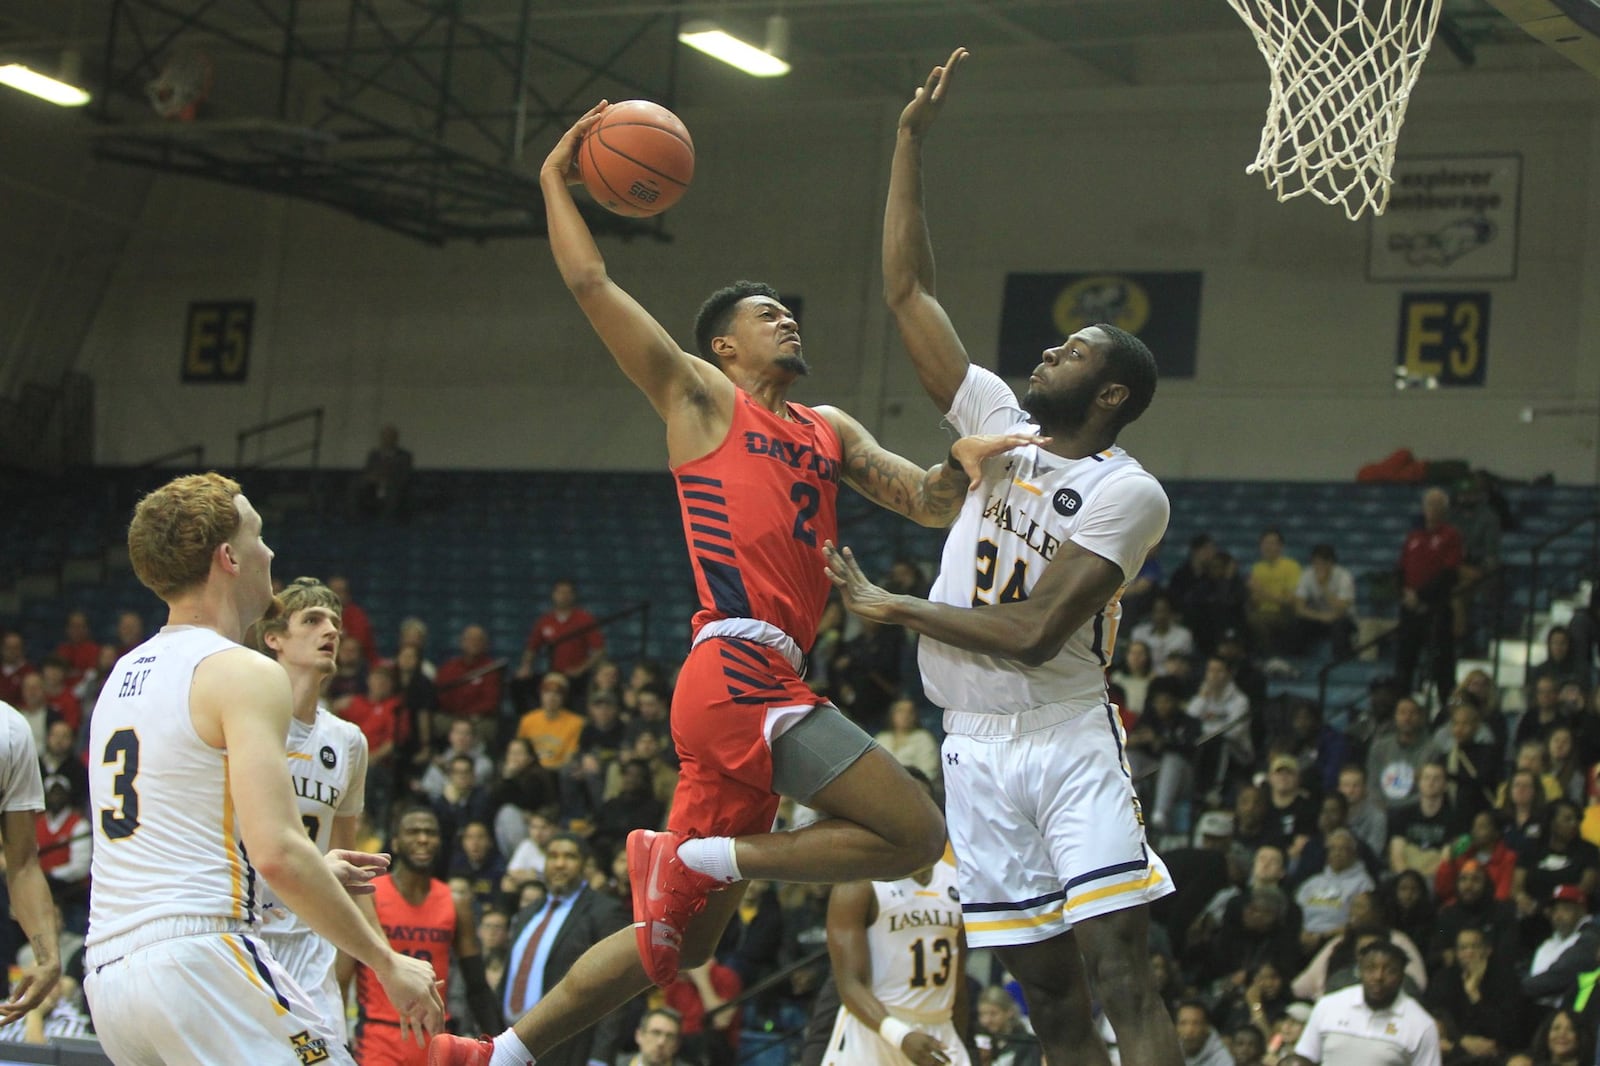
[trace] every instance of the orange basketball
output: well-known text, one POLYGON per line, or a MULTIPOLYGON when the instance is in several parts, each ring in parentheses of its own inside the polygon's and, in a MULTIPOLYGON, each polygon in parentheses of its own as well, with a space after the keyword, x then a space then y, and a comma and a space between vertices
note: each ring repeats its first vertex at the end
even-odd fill
POLYGON ((610 211, 627 217, 649 217, 674 205, 686 192, 694 173, 694 148, 688 129, 671 111, 648 100, 630 100, 611 105, 579 145, 578 159, 581 178, 593 198, 610 211))

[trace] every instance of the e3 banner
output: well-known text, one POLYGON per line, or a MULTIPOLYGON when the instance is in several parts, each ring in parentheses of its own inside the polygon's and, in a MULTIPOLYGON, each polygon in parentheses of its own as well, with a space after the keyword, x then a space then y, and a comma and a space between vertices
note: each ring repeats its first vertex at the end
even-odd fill
POLYGON ((1484 386, 1486 379, 1491 299, 1489 292, 1419 293, 1401 293, 1397 362, 1402 378, 1428 386, 1484 386))
POLYGON ((1042 350, 1059 345, 1069 334, 1102 321, 1137 335, 1152 349, 1162 378, 1193 378, 1195 370, 1202 274, 1198 272, 1102 272, 1096 273, 1007 274, 1003 301, 998 372, 1005 377, 1027 377, 1040 362, 1042 350))

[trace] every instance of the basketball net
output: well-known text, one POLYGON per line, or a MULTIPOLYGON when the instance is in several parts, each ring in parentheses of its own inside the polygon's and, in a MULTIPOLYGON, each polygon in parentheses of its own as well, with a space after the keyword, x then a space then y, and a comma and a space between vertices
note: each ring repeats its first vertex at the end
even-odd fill
POLYGON ((1412 90, 1428 53, 1441 12, 1442 0, 1227 0, 1252 32, 1271 73, 1271 94, 1257 159, 1245 169, 1261 174, 1280 202, 1308 193, 1358 219, 1367 208, 1381 215, 1388 204, 1396 145, 1412 90))
POLYGON ((214 67, 207 53, 194 48, 179 48, 173 52, 157 77, 145 85, 146 95, 157 114, 162 118, 183 122, 191 122, 195 119, 198 107, 209 96, 214 76, 214 67))

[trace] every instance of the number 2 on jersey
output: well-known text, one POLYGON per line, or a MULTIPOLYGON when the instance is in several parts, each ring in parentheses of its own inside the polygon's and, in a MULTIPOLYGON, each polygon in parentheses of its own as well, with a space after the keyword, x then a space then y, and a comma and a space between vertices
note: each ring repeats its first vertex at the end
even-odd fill
POLYGON ((790 494, 791 501, 799 505, 793 529, 794 538, 813 548, 817 545, 816 532, 806 525, 816 514, 820 506, 820 493, 817 487, 806 482, 798 481, 793 483, 790 494))
POLYGON ((927 971, 927 957, 929 949, 925 940, 919 938, 909 947, 913 957, 913 972, 910 982, 910 988, 925 988, 931 979, 933 986, 944 986, 950 978, 952 962, 952 945, 948 938, 941 937, 933 941, 931 945, 932 953, 938 957, 939 969, 930 976, 927 971))
POLYGON ((971 606, 988 605, 995 602, 1001 603, 1022 601, 1028 599, 1026 589, 1027 561, 1019 559, 1014 563, 1010 577, 1001 590, 997 601, 989 599, 996 581, 999 548, 992 540, 984 539, 977 544, 975 587, 971 606))
POLYGON ((136 731, 130 728, 116 730, 107 742, 102 762, 106 764, 120 763, 120 769, 113 778, 112 791, 117 800, 117 807, 100 810, 100 827, 108 839, 115 840, 131 837, 139 826, 139 797, 134 784, 139 768, 140 743, 136 731))

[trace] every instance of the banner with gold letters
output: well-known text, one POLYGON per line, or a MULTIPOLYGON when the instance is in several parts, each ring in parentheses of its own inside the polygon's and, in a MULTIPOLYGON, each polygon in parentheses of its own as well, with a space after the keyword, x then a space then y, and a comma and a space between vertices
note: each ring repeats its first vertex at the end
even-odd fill
POLYGON ((1047 274, 1011 273, 1006 278, 1002 313, 998 372, 1004 377, 1027 377, 1039 363, 1042 350, 1060 344, 1067 336, 1087 326, 1104 321, 1139 336, 1153 350, 1161 378, 1194 378, 1202 280, 1201 272, 1098 272, 1047 274))
POLYGON ((1399 380, 1412 387, 1484 386, 1486 379, 1491 301, 1491 293, 1481 292, 1403 292, 1400 298, 1400 318, 1396 361, 1399 380))

